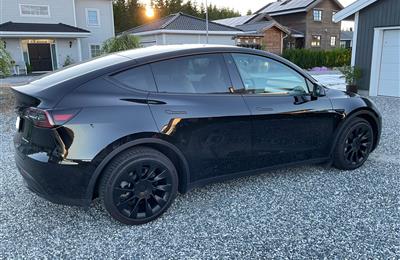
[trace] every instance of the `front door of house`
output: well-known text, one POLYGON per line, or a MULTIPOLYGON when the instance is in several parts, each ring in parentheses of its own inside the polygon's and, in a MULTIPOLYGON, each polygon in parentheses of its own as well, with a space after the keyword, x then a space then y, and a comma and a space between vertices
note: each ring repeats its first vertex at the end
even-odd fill
POLYGON ((28 44, 28 48, 30 64, 32 68, 32 71, 49 71, 53 70, 51 53, 50 44, 40 44, 36 43, 34 44, 32 43, 28 44))

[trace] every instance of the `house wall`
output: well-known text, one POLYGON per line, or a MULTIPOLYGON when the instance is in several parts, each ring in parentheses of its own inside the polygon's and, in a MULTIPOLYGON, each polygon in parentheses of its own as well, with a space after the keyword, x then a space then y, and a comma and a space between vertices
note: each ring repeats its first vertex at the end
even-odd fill
POLYGON ((312 35, 321 35, 321 49, 328 49, 340 47, 339 46, 341 27, 341 23, 334 23, 332 20, 332 12, 334 11, 338 12, 342 9, 334 2, 329 0, 330 1, 323 1, 310 10, 306 15, 306 24, 307 28, 305 36, 305 48, 316 48, 311 46, 312 35), (322 10, 322 22, 314 21, 313 16, 313 9, 318 9, 322 10), (336 37, 336 43, 334 47, 330 46, 330 39, 331 35, 336 37))
POLYGON ((74 17, 73 0, 56 0, 58 1, 50 0, 1 0, 1 5, 2 7, 0 11, 0 23, 9 22, 7 21, 26 23, 60 23, 60 22, 74 26, 74 17), (20 16, 20 4, 47 5, 49 6, 50 13, 50 17, 24 16, 20 16))
POLYGON ((92 44, 96 45, 100 45, 106 40, 115 36, 114 27, 112 4, 112 0, 75 0, 76 17, 77 23, 77 27, 79 27, 90 31, 91 35, 87 38, 81 39, 82 54, 82 58, 86 59, 90 58, 90 52, 89 45, 92 44), (100 26, 88 26, 86 18, 86 8, 99 10, 100 18, 100 26))
POLYGON ((161 35, 149 35, 145 36, 137 36, 140 38, 140 42, 143 47, 153 46, 154 45, 158 45, 159 41, 162 40, 161 37, 161 35), (158 39, 159 38, 161 39, 158 39))
POLYGON ((57 68, 62 68, 68 55, 71 58, 74 63, 79 61, 79 57, 78 53, 79 53, 77 41, 76 39, 67 39, 57 38, 55 41, 56 46, 57 58, 57 68), (71 40, 72 44, 69 48, 69 43, 71 40))
POLYGON ((374 36, 374 27, 381 27, 400 26, 400 17, 399 13, 400 7, 400 0, 380 0, 370 5, 359 12, 359 18, 356 47, 355 66, 361 69, 363 74, 362 78, 358 82, 358 84, 361 89, 368 90, 370 81, 371 71, 372 51, 374 36))
POLYGON ((274 16, 273 17, 277 22, 285 26, 296 30, 305 33, 306 31, 306 12, 300 12, 302 13, 297 13, 284 15, 274 16))
MULTIPOLYGON (((189 44, 206 43, 206 35, 188 35, 170 34, 166 34, 166 44, 189 44)), ((235 45, 235 41, 231 35, 209 35, 209 44, 233 45, 235 45)))
MULTIPOLYGON (((183 34, 163 33, 165 34, 150 35, 142 36, 138 35, 143 46, 161 45, 176 44, 197 44, 206 43, 206 34, 183 34)), ((232 35, 209 35, 209 43, 212 44, 231 45, 235 46, 235 41, 232 35)))
POLYGON ((284 15, 273 16, 274 19, 281 24, 288 27, 304 33, 305 35, 305 48, 311 48, 312 35, 321 35, 321 45, 320 49, 329 49, 339 47, 340 35, 341 23, 336 23, 332 22, 332 11, 340 11, 341 9, 334 1, 330 0, 326 0, 321 2, 317 5, 309 10, 311 11, 284 15), (323 10, 322 17, 322 22, 314 21, 313 16, 313 9, 315 8, 323 10), (330 39, 331 35, 336 37, 336 42, 335 47, 330 47, 330 39))
POLYGON ((22 47, 20 43, 20 39, 16 38, 9 38, 7 39, 1 39, 4 40, 6 43, 6 51, 9 52, 16 65, 19 65, 23 70, 25 67, 25 63, 23 57, 22 51, 22 47))
POLYGON ((264 32, 264 37, 262 41, 263 46, 265 47, 268 52, 271 52, 277 54, 281 54, 282 52, 282 39, 283 35, 282 31, 275 27, 272 27, 264 32))

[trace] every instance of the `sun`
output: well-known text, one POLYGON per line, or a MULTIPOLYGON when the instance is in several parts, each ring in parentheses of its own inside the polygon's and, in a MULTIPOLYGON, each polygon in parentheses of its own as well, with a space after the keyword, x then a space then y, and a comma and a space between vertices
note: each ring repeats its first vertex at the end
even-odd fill
POLYGON ((146 7, 146 16, 149 17, 153 17, 154 15, 154 10, 150 7, 146 7))

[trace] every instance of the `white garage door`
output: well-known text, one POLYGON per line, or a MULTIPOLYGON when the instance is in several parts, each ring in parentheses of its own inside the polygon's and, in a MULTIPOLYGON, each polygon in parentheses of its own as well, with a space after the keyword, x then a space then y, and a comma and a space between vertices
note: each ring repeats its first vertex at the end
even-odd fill
POLYGON ((378 95, 393 96, 400 97, 400 30, 385 30, 383 36, 383 45, 379 80, 378 95))

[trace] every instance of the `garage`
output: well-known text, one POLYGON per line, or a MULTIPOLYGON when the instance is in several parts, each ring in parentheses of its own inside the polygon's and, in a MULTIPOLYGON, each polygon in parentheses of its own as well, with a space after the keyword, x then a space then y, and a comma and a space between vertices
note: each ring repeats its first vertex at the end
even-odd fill
POLYGON ((347 7, 334 15, 334 22, 349 21, 354 21, 353 45, 352 52, 351 65, 360 69, 362 73, 361 78, 356 82, 361 94, 373 96, 381 96, 400 97, 400 16, 398 11, 400 10, 400 0, 357 0, 347 7))
POLYGON ((380 66, 379 74, 378 95, 389 96, 400 96, 400 30, 383 30, 382 52, 380 66))

